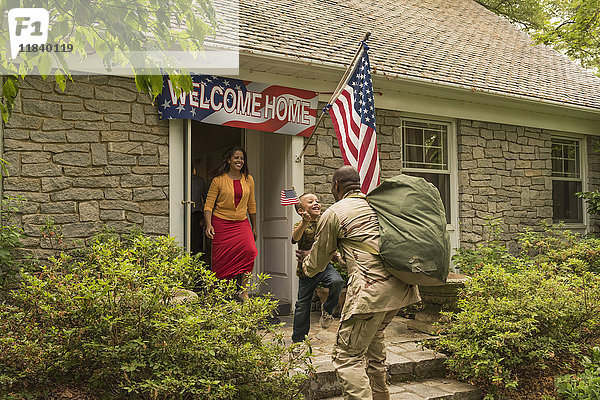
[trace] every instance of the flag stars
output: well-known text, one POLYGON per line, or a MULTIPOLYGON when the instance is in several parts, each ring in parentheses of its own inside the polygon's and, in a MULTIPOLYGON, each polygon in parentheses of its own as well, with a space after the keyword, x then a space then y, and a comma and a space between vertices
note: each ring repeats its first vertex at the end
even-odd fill
POLYGON ((185 106, 182 104, 181 104, 176 108, 179 112, 180 114, 183 111, 185 111, 185 106))
POLYGON ((226 86, 229 86, 230 84, 231 83, 227 80, 223 80, 223 84, 226 86))
POLYGON ((161 106, 164 108, 162 109, 170 108, 170 104, 171 102, 172 101, 164 99, 166 100, 165 101, 161 106))

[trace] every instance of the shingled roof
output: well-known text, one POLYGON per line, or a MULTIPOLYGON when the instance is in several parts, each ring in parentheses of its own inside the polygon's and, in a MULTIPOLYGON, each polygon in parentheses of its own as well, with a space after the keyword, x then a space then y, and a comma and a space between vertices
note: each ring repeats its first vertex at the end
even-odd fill
POLYGON ((371 64, 377 73, 467 88, 473 90, 596 109, 600 109, 600 78, 580 67, 561 54, 545 46, 533 45, 530 37, 510 23, 471 0, 240 0, 240 51, 283 56, 312 63, 344 66, 348 64, 365 32, 371 31, 370 48, 371 64))

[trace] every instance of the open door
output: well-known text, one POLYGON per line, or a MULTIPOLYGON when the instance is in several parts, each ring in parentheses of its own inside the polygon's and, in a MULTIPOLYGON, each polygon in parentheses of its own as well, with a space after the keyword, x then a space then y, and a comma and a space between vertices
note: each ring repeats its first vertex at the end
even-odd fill
POLYGON ((258 227, 259 227, 257 246, 259 251, 255 271, 265 273, 271 277, 262 291, 269 292, 276 298, 289 301, 293 301, 293 284, 295 273, 295 257, 293 247, 291 243, 292 216, 295 211, 292 206, 280 206, 280 199, 281 189, 292 187, 291 145, 291 136, 285 135, 246 130, 246 145, 251 173, 255 177, 258 227))

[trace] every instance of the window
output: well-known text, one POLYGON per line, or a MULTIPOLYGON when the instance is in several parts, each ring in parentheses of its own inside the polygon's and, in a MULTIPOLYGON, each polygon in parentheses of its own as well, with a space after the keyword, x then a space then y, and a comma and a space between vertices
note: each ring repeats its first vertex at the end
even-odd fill
POLYGON ((448 159, 448 136, 449 124, 433 122, 402 120, 403 173, 423 178, 438 188, 446 211, 447 224, 451 221, 450 169, 448 159))
POLYGON ((552 186, 553 208, 553 218, 554 222, 563 221, 566 223, 583 223, 583 204, 582 199, 577 198, 574 193, 583 191, 583 185, 581 161, 581 150, 580 141, 576 139, 572 139, 553 137, 551 157, 552 161, 552 186))

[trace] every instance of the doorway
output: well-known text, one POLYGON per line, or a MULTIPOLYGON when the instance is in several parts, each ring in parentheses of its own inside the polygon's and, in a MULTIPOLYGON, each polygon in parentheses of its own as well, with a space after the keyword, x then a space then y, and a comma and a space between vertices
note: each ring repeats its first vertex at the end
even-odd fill
POLYGON ((202 259, 210 265, 211 244, 210 239, 204 235, 204 226, 203 207, 213 174, 221 164, 224 153, 234 146, 243 146, 243 131, 239 128, 206 124, 191 120, 191 154, 190 158, 191 164, 190 172, 191 176, 191 195, 190 242, 190 249, 191 254, 203 253, 202 259))
MULTIPOLYGON (((279 299, 294 302, 297 289, 297 280, 295 276, 296 262, 290 238, 293 224, 298 218, 292 207, 284 207, 279 204, 281 189, 294 187, 301 191, 304 185, 303 174, 303 162, 295 162, 294 156, 300 152, 303 146, 303 137, 206 124, 190 120, 170 120, 169 125, 170 220, 170 234, 188 250, 192 250, 191 241, 191 191, 192 161, 196 159, 196 174, 204 179, 208 188, 209 172, 218 165, 224 152, 232 146, 241 145, 246 148, 248 155, 248 165, 255 182, 255 193, 257 205, 257 246, 259 254, 255 262, 254 273, 266 273, 272 276, 260 291, 269 292, 279 299)), ((205 259, 210 262, 210 243, 204 241, 201 245, 205 252, 205 259)), ((203 241, 208 240, 201 235, 203 241)))

